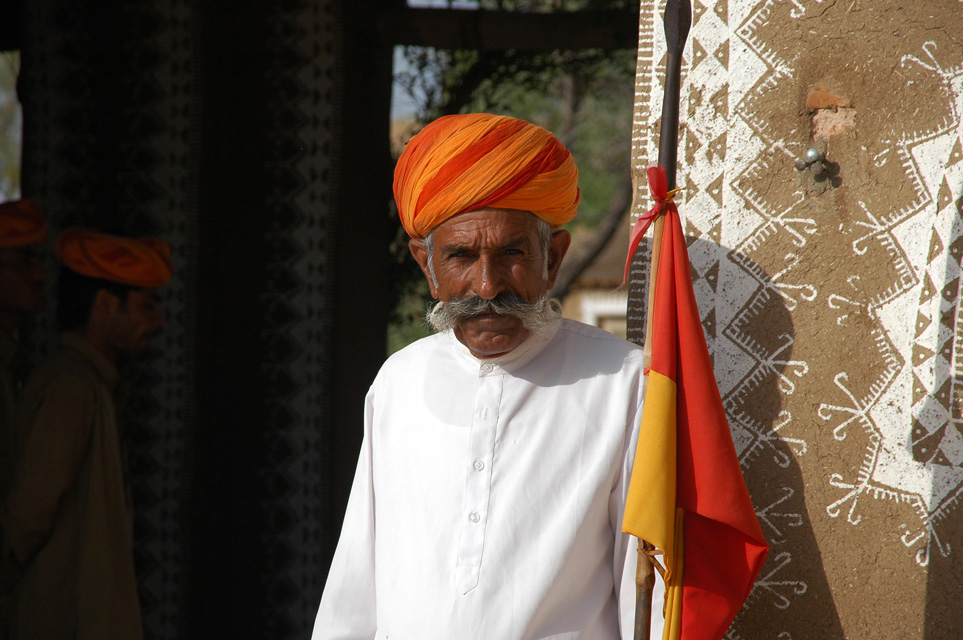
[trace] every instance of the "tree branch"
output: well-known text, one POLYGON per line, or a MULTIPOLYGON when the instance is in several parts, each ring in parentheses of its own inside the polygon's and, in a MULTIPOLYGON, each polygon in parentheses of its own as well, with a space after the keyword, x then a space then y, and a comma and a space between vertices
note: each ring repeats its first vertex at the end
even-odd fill
POLYGON ((602 252, 624 220, 630 208, 632 196, 632 183, 630 174, 625 172, 612 195, 609 206, 602 219, 596 227, 592 236, 579 250, 577 254, 571 256, 563 263, 556 283, 549 295, 561 299, 567 295, 577 280, 602 252))

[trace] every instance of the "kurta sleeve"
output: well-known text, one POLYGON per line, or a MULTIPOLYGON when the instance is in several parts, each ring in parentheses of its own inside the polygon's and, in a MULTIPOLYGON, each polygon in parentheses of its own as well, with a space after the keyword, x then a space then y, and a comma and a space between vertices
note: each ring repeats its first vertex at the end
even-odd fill
POLYGON ((375 588, 375 497, 372 468, 372 430, 374 395, 370 390, 365 403, 365 431, 355 476, 351 490, 339 541, 325 585, 311 640, 371 640, 375 636, 377 626, 375 588))
POLYGON ((8 498, 5 516, 8 533, 8 544, 19 564, 24 565, 45 542, 55 521, 62 496, 73 487, 88 446, 96 403, 96 392, 90 385, 72 376, 62 376, 51 381, 36 405, 27 409, 23 434, 23 452, 17 472, 17 478, 8 498))

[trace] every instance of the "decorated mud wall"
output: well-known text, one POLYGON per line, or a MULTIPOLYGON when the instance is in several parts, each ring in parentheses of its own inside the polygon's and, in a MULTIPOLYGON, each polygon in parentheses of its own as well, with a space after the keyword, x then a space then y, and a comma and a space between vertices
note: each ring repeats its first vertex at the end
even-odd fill
MULTIPOLYGON (((963 555, 963 322, 961 267, 963 240, 963 1, 933 0, 911 3, 882 0, 693 0, 693 22, 683 68, 678 184, 685 188, 680 207, 690 245, 692 275, 718 382, 745 477, 771 551, 756 585, 726 638, 751 640, 958 638, 963 631, 963 555), (822 154, 815 169, 804 161, 810 147, 822 154)), ((661 2, 642 1, 633 155, 637 189, 635 216, 649 207, 643 169, 656 160, 665 62, 661 2)), ((647 248, 635 257, 629 305, 629 336, 641 341, 644 330, 647 248)))

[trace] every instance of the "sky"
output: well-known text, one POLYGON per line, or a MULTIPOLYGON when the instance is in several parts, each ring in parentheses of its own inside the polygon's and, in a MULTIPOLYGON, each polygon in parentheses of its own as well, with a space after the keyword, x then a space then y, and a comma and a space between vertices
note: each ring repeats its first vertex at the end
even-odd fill
POLYGON ((19 164, 22 133, 22 115, 15 89, 17 75, 19 67, 19 54, 15 52, 5 52, 0 55, 0 201, 19 197, 19 167, 12 167, 12 163, 19 164))
MULTIPOLYGON (((391 115, 392 119, 397 119, 415 116, 417 105, 397 83, 393 85, 391 115)), ((449 0, 408 0, 408 6, 414 8, 441 8, 464 9, 478 9, 478 0, 451 0, 449 6, 449 0)), ((396 74, 407 69, 407 65, 403 53, 403 47, 397 46, 394 51, 394 73, 396 74)))
MULTIPOLYGON (((406 91, 395 82, 392 88, 391 119, 398 119, 407 118, 414 115, 416 111, 416 104, 406 91)), ((393 73, 396 74, 408 68, 403 52, 403 47, 398 46, 394 48, 394 66, 393 73)))

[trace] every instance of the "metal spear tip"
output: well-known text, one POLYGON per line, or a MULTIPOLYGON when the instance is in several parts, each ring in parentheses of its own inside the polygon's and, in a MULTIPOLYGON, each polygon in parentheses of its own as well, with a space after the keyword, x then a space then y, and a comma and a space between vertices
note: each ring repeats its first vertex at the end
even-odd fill
POLYGON ((690 0, 668 0, 666 4, 663 19, 667 48, 670 52, 674 52, 681 56, 692 22, 692 10, 690 0))
POLYGON ((815 148, 809 148, 805 153, 805 161, 810 164, 814 163, 820 159, 820 152, 815 148))

